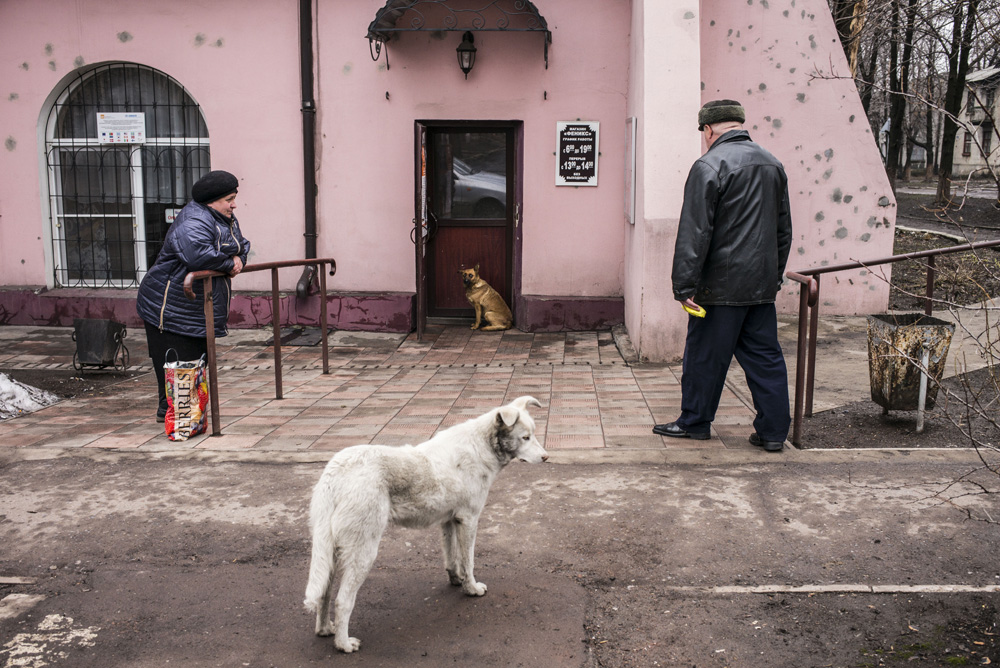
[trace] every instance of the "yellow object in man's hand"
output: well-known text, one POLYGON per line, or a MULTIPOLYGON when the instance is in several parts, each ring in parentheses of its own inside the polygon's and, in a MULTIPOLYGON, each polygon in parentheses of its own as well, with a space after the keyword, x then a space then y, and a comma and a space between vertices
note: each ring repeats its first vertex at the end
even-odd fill
POLYGON ((704 308, 700 306, 696 309, 693 308, 682 302, 682 308, 688 313, 693 316, 701 318, 705 317, 707 312, 704 308))

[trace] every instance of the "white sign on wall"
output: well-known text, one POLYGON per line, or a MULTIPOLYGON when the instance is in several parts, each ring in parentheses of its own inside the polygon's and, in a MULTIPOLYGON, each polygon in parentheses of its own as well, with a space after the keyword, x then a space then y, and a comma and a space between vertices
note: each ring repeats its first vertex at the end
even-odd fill
POLYGON ((138 144, 145 143, 145 115, 141 112, 97 112, 97 131, 99 144, 138 144))
POLYGON ((599 121, 576 121, 574 122, 557 122, 556 186, 597 186, 599 143, 599 121))
POLYGON ((165 211, 165 220, 167 225, 172 224, 180 213, 182 209, 172 208, 166 208, 165 211))

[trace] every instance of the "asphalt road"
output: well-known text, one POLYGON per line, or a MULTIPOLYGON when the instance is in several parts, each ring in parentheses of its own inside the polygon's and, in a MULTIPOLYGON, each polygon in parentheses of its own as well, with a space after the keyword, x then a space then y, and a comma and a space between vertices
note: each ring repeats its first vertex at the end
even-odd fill
MULTIPOLYGON (((965 453, 860 454, 810 458, 808 454, 712 461, 698 457, 660 465, 582 464, 512 465, 498 478, 480 524, 475 574, 490 587, 483 598, 469 598, 447 583, 435 532, 392 529, 385 538, 374 570, 360 593, 350 632, 362 640, 361 652, 347 657, 312 633, 312 620, 302 607, 309 548, 306 520, 309 493, 324 464, 278 453, 249 460, 220 453, 187 454, 61 453, 11 449, 0 454, 0 584, 0 653, 0 667, 294 666, 784 666, 947 665, 943 657, 963 655, 974 665, 998 660, 993 639, 1000 581, 1000 527, 979 519, 1000 518, 997 497, 962 481, 978 464, 965 453)), ((978 473, 969 478, 998 489, 993 475, 978 473)))

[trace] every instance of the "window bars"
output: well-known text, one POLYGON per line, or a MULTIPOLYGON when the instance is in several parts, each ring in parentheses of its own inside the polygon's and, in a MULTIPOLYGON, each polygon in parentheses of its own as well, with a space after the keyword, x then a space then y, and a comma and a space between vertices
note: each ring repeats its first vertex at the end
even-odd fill
POLYGON ((187 203, 192 184, 211 169, 208 132, 199 106, 176 80, 150 67, 119 62, 82 71, 61 91, 48 116, 45 153, 54 283, 57 287, 136 287, 149 266, 154 262, 175 214, 187 203), (145 141, 102 143, 98 133, 98 114, 141 113, 145 123, 145 141))

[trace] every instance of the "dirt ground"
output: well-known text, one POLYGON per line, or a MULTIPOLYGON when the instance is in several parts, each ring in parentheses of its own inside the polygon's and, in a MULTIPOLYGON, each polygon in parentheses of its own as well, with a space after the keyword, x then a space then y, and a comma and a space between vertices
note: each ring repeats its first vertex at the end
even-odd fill
MULTIPOLYGON (((486 597, 471 600, 449 585, 440 564, 438 531, 390 529, 352 617, 352 632, 364 642, 360 654, 338 655, 329 638, 317 638, 301 604, 310 551, 305 519, 309 492, 324 463, 239 462, 211 456, 163 459, 112 453, 90 452, 37 460, 0 460, 0 575, 30 578, 28 583, 0 587, 0 598, 13 594, 42 596, 30 612, 0 620, 0 659, 38 660, 16 665, 150 668, 163 665, 276 667, 321 666, 512 666, 560 668, 740 667, 799 668, 822 667, 980 666, 1000 661, 997 593, 968 591, 906 591, 906 585, 963 585, 986 588, 1000 582, 995 556, 1000 543, 1000 526, 965 520, 957 507, 935 500, 933 490, 968 473, 968 463, 919 463, 912 457, 880 462, 637 466, 512 464, 497 480, 480 523, 475 575, 490 587, 486 597), (784 592, 721 592, 716 588, 770 586, 784 592), (837 591, 858 584, 888 591, 837 591), (813 593, 786 588, 828 584, 813 593)), ((995 495, 975 504, 981 511, 1000 516, 995 495)))
POLYGON ((885 416, 881 407, 871 400, 858 401, 829 410, 818 412, 803 421, 803 449, 884 448, 971 448, 970 431, 980 443, 988 443, 1000 448, 1000 430, 995 423, 995 416, 1000 415, 1000 406, 997 402, 996 380, 991 377, 986 368, 965 375, 946 379, 941 386, 964 398, 966 387, 981 392, 982 399, 993 409, 994 422, 967 414, 965 407, 955 398, 948 399, 940 390, 937 404, 925 414, 925 427, 923 433, 916 433, 916 411, 894 411, 885 416))
POLYGON ((23 384, 45 390, 65 399, 123 395, 123 400, 127 400, 128 388, 134 383, 154 383, 151 373, 123 372, 100 370, 89 370, 79 371, 72 369, 12 369, 0 367, 1 372, 23 384))
MULTIPOLYGON (((897 198, 897 225, 909 227, 928 228, 975 241, 982 241, 1000 238, 1000 212, 991 200, 980 198, 968 198, 960 210, 934 208, 932 196, 901 194, 897 198)), ((958 253, 940 257, 936 261, 935 298, 964 305, 983 301, 1000 294, 1000 250, 984 250, 976 253, 958 253)), ((892 271, 893 284, 900 289, 892 289, 889 308, 897 310, 922 309, 926 283, 926 261, 914 260, 894 264, 892 271)), ((894 255, 958 245, 964 242, 933 234, 920 234, 897 231, 894 247, 894 255)))
MULTIPOLYGON (((1000 295, 1000 251, 988 248, 973 252, 949 254, 935 258, 935 273, 934 298, 949 303, 963 305, 978 303, 1000 295)), ((890 310, 922 310, 924 306, 927 264, 923 259, 898 262, 893 266, 891 275, 893 288, 890 295, 890 310)), ((963 242, 929 233, 896 232, 894 254, 902 254, 959 245, 963 242)), ((947 309, 947 304, 935 303, 934 310, 947 309)))
MULTIPOLYGON (((940 223, 950 226, 954 233, 959 233, 964 229, 971 230, 1000 231, 1000 212, 994 200, 986 197, 969 197, 963 200, 957 200, 953 206, 942 207, 935 204, 932 195, 897 193, 897 222, 900 219, 931 223, 940 223)), ((995 234, 988 238, 997 238, 995 234)))

